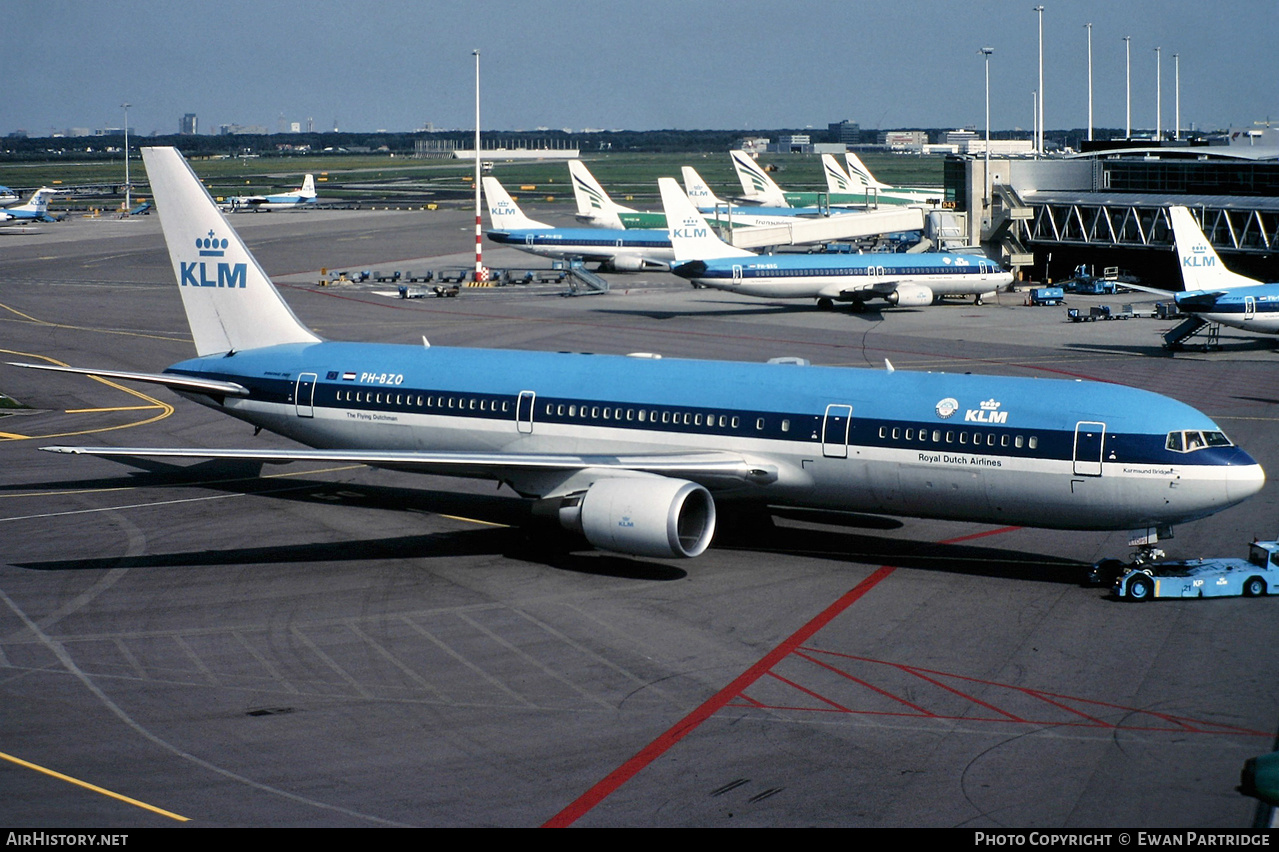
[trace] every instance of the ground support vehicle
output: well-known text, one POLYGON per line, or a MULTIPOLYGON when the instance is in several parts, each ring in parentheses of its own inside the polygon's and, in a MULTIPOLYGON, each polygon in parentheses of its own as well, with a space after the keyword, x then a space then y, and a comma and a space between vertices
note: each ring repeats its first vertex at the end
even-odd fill
POLYGON ((1279 541, 1257 541, 1250 545, 1248 558, 1208 558, 1160 561, 1127 566, 1114 580, 1113 591, 1117 598, 1137 602, 1157 598, 1192 598, 1236 596, 1259 597, 1279 592, 1279 541))

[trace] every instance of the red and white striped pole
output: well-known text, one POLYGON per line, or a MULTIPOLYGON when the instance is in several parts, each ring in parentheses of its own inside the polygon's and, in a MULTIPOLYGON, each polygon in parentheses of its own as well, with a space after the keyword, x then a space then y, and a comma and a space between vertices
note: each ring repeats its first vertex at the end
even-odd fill
POLYGON ((475 245, 476 257, 473 283, 480 284, 487 280, 482 260, 482 221, 480 123, 480 52, 477 48, 473 53, 475 60, 475 170, 474 175, 475 197, 475 245))

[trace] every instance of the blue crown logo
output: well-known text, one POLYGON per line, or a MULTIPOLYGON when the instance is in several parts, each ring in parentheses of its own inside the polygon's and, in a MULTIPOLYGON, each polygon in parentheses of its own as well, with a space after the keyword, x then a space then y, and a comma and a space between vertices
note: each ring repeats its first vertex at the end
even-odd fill
POLYGON ((215 232, 211 229, 208 233, 207 237, 196 239, 195 243, 201 257, 223 257, 224 251, 229 245, 229 241, 224 238, 218 240, 215 236, 215 232))

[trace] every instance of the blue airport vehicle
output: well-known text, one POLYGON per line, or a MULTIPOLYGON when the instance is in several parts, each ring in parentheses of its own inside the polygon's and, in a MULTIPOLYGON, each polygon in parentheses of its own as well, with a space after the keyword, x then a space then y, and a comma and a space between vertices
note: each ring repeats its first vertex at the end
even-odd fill
POLYGON ((1259 541, 1251 543, 1248 559, 1220 558, 1163 561, 1128 567, 1114 582, 1113 591, 1118 598, 1136 602, 1157 598, 1192 598, 1240 596, 1259 597, 1279 592, 1279 541, 1259 541))
POLYGON ((1064 300, 1064 290, 1060 287, 1039 287, 1030 289, 1027 304, 1031 306, 1056 306, 1061 304, 1064 300))

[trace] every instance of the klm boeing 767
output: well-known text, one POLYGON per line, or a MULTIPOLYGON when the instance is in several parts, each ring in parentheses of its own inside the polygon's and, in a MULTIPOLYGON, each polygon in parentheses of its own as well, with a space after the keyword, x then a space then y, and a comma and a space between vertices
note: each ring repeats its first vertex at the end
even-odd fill
POLYGON ((307 445, 296 449, 45 447, 49 452, 117 457, 224 458, 276 461, 354 462, 384 468, 498 480, 538 504, 534 507, 604 550, 643 556, 692 558, 711 543, 718 508, 730 513, 741 502, 1084 530, 1160 527, 1211 515, 1256 493, 1265 481, 1260 466, 1209 418, 1188 405, 1139 389, 1083 381, 654 358, 322 341, 298 320, 175 149, 149 147, 143 154, 197 355, 156 374, 73 368, 58 369, 164 385, 190 400, 307 445))

